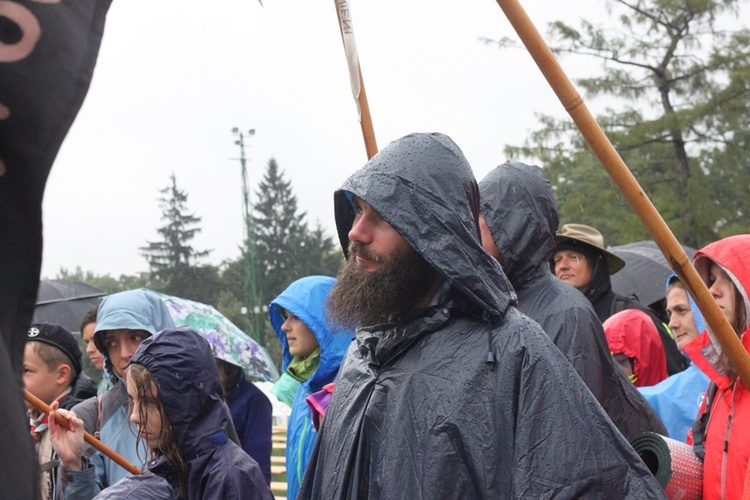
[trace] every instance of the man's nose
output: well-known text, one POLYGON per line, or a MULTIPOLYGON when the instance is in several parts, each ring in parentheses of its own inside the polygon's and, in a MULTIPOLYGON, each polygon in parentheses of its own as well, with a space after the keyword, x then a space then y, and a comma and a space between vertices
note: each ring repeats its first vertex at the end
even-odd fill
POLYGON ((372 242, 372 233, 371 222, 368 217, 363 216, 355 220, 348 234, 349 240, 363 244, 368 244, 372 242))

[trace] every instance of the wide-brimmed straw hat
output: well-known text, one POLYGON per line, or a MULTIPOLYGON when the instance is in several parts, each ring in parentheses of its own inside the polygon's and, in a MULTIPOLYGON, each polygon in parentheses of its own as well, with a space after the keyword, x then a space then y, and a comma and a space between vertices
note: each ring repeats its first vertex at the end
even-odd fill
POLYGON ((586 225, 573 223, 563 225, 561 231, 557 233, 556 238, 558 247, 582 248, 604 256, 610 276, 621 270, 625 265, 625 261, 616 255, 606 250, 604 243, 602 234, 594 228, 586 225))

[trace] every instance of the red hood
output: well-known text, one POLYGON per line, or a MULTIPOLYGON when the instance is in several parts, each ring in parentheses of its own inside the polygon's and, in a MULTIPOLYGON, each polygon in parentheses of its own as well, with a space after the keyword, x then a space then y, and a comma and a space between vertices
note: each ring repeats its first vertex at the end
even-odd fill
MULTIPOLYGON (((706 282, 708 278, 709 261, 713 260, 727 272, 742 296, 746 311, 750 305, 748 298, 748 290, 750 290, 750 235, 738 235, 723 239, 708 245, 697 252, 695 256, 695 267, 702 279, 706 282)), ((716 345, 710 340, 709 332, 705 332, 685 346, 685 350, 694 362, 715 382, 721 387, 728 386, 731 382, 720 362, 716 345)), ((744 334, 741 336, 743 345, 749 352, 750 337, 744 334)))
POLYGON ((750 290, 750 233, 726 238, 710 244, 698 251, 695 256, 695 266, 702 279, 707 283, 709 259, 720 265, 730 276, 743 297, 746 310, 750 304, 748 300, 748 290, 750 290))
POLYGON ((651 386, 667 378, 666 359, 664 348, 657 330, 651 318, 645 312, 635 309, 627 309, 616 314, 607 319, 603 325, 611 353, 623 353, 628 357, 634 359, 634 373, 637 378, 634 384, 639 387, 651 386))

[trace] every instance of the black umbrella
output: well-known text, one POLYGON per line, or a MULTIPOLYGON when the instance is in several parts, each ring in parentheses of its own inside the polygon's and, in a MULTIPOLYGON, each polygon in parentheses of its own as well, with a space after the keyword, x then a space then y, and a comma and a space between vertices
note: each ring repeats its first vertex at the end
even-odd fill
MULTIPOLYGON (((649 305, 666 298, 666 280, 673 272, 654 240, 645 240, 619 246, 609 247, 608 250, 623 259, 626 263, 625 267, 611 277, 612 287, 615 292, 628 296, 634 295, 644 304, 649 305)), ((692 258, 696 250, 690 247, 682 245, 687 255, 692 258)))
POLYGON ((33 318, 33 323, 47 322, 60 324, 73 333, 79 333, 80 325, 84 315, 99 303, 105 292, 88 284, 67 280, 41 280, 37 296, 37 300, 33 318))

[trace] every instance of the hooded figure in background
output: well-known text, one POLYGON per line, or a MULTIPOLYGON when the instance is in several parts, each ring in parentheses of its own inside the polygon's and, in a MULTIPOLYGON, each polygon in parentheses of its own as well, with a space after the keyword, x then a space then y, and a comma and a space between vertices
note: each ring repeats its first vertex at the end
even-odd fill
MULTIPOLYGON (((113 374, 113 386, 99 398, 94 397, 75 406, 72 410, 84 423, 85 430, 92 434, 98 433, 102 442, 138 467, 142 465, 149 454, 142 442, 138 447, 137 430, 129 419, 128 398, 124 376, 126 366, 134 352, 140 342, 163 329, 175 327, 174 323, 166 307, 157 295, 147 290, 140 289, 113 294, 104 298, 99 307, 94 340, 96 347, 102 354, 107 371, 113 374), (119 335, 125 335, 132 344, 129 351, 120 348, 122 338, 118 338, 117 359, 113 359, 113 347, 104 340, 108 332, 115 332, 119 335)), ((88 445, 84 451, 88 463, 79 471, 64 471, 63 478, 66 483, 65 491, 68 498, 91 498, 101 490, 131 474, 126 470, 88 445)))
POLYGON ((356 337, 345 358, 302 485, 298 498, 333 499, 348 498, 529 498, 594 496, 618 498, 662 498, 662 489, 540 326, 515 309, 515 295, 499 264, 484 251, 479 240, 477 186, 465 156, 449 137, 435 133, 410 135, 391 143, 348 179, 334 197, 338 234, 348 261, 328 299, 328 316, 342 324, 358 323, 356 337), (388 304, 391 312, 376 303, 388 304))
MULTIPOLYGON (((325 305, 327 296, 336 279, 324 276, 310 276, 295 281, 270 304, 269 313, 271 323, 281 343, 283 360, 282 369, 287 374, 294 357, 290 350, 288 336, 299 334, 286 323, 289 314, 301 321, 314 336, 318 346, 307 358, 308 373, 304 374, 296 387, 291 406, 292 410, 288 424, 286 452, 287 494, 288 498, 295 498, 317 436, 312 417, 306 398, 313 393, 321 390, 323 386, 335 380, 343 358, 352 341, 353 332, 332 332, 325 318, 325 305)), ((293 341, 299 343, 302 339, 295 337, 293 341)))
POLYGON ((518 295, 519 310, 540 324, 552 341, 569 361, 623 435, 629 440, 644 432, 654 432, 665 435, 666 431, 659 418, 618 367, 614 365, 602 326, 591 304, 583 294, 562 282, 550 273, 549 263, 557 248, 555 237, 558 226, 557 204, 549 181, 544 177, 541 168, 520 163, 507 163, 491 171, 479 184, 481 207, 480 227, 484 249, 498 260, 518 295))
MULTIPOLYGON (((157 396, 163 406, 186 469, 184 499, 221 500, 234 498, 271 499, 272 495, 257 463, 236 444, 229 439, 226 430, 230 421, 223 400, 221 383, 209 343, 196 332, 188 328, 165 330, 145 340, 130 361, 130 365, 141 365, 149 371, 158 388, 157 396)), ((174 465, 168 461, 166 455, 158 455, 146 464, 150 472, 167 479, 175 491, 180 490, 174 465)))
POLYGON ((652 386, 667 378, 666 361, 662 342, 656 329, 650 317, 645 313, 637 309, 626 309, 615 314, 606 320, 603 324, 609 347, 620 367, 631 379, 636 387, 652 386))

